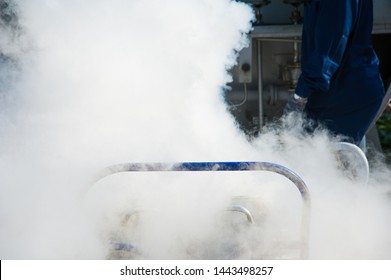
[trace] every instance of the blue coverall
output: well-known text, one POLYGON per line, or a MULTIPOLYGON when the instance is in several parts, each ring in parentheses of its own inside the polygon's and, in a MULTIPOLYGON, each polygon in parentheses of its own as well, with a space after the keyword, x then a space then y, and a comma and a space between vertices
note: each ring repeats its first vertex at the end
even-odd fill
POLYGON ((384 86, 378 68, 379 61, 372 47, 371 38, 373 19, 373 0, 307 0, 304 9, 301 62, 302 72, 296 88, 296 94, 302 97, 309 97, 305 109, 306 114, 318 124, 322 124, 334 134, 344 136, 346 140, 357 144, 361 142, 368 128, 378 112, 384 96, 384 86))

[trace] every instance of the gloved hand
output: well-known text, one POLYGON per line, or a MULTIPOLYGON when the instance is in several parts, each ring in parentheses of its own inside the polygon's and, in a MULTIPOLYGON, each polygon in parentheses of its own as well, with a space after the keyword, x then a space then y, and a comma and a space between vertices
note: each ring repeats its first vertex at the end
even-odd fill
POLYGON ((307 98, 300 97, 299 95, 295 94, 293 94, 288 100, 288 101, 284 109, 284 114, 287 114, 291 112, 303 112, 307 102, 307 98))

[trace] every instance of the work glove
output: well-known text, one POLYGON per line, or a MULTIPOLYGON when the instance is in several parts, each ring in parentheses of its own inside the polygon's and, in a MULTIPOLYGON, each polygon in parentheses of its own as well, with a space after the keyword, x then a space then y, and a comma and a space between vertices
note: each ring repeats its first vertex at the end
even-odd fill
POLYGON ((293 94, 288 100, 288 101, 284 109, 284 114, 287 114, 291 112, 303 112, 307 102, 307 98, 300 97, 299 95, 295 94, 293 94))

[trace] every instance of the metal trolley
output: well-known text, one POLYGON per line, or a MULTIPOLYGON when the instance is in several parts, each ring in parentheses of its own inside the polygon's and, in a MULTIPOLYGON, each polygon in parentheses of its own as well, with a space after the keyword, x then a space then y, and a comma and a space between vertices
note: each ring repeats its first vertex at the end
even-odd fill
MULTIPOLYGON (((293 171, 279 164, 267 162, 190 162, 168 163, 157 163, 126 163, 113 165, 106 168, 100 172, 94 181, 94 183, 110 175, 123 172, 168 172, 172 171, 195 172, 206 171, 213 172, 236 171, 246 172, 265 171, 273 172, 281 175, 290 180, 296 187, 300 193, 302 200, 301 227, 300 238, 299 242, 300 246, 300 259, 308 259, 309 247, 310 215, 311 203, 309 191, 304 181, 293 171)), ((226 208, 227 210, 240 212, 246 215, 248 222, 253 223, 252 214, 245 208, 238 205, 226 208)), ((115 243, 115 250, 126 250, 132 248, 131 244, 120 242, 115 243)))

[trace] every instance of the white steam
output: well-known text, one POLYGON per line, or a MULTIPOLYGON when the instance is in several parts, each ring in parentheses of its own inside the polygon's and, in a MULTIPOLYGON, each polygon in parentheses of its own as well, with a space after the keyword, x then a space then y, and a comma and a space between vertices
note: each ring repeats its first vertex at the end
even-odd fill
MULTIPOLYGON (((310 258, 391 258, 390 198, 386 195, 391 184, 388 169, 378 166, 368 185, 353 183, 339 171, 332 152, 334 140, 323 132, 304 139, 293 127, 279 132, 267 130, 250 144, 224 106, 222 91, 231 78, 227 71, 236 61, 235 52, 247 44, 244 34, 250 30, 253 15, 249 6, 230 0, 139 0, 61 1, 38 0, 34 1, 17 1, 21 33, 6 42, 7 54, 12 54, 18 66, 10 69, 13 79, 9 87, 1 87, 0 190, 0 259, 46 259, 87 258, 96 259, 122 257, 149 258, 290 258, 292 253, 278 247, 279 238, 288 243, 298 238, 301 205, 300 194, 290 182, 278 175, 262 172, 240 173, 169 173, 118 174, 104 179, 91 186, 90 179, 100 170, 108 165, 126 162, 238 161, 268 161, 283 164, 297 172, 307 184, 312 194, 312 218, 310 242, 310 258), (251 228, 240 213, 225 211, 226 207, 237 203, 244 205, 252 211, 258 223, 251 228), (139 251, 121 255, 110 253, 110 242, 123 240, 134 243, 139 251)), ((12 31, 0 29, 10 38, 12 31)))

